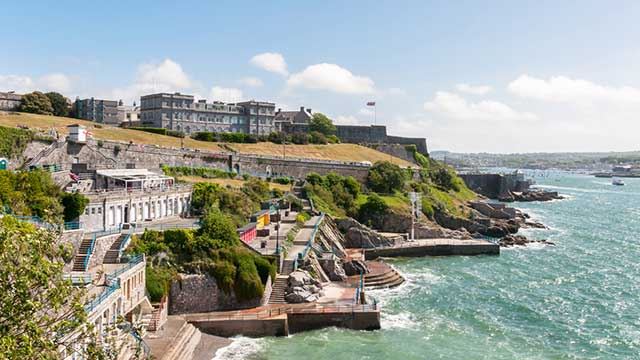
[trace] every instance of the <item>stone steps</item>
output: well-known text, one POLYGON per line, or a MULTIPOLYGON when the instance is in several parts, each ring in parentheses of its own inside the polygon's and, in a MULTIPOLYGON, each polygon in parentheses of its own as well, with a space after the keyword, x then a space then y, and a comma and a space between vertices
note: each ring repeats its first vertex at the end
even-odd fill
POLYGON ((177 333, 176 337, 173 338, 171 346, 160 359, 166 359, 187 360, 192 359, 195 350, 201 339, 201 334, 199 330, 189 323, 185 322, 177 333))
POLYGON ((294 262, 294 260, 284 260, 283 263, 282 268, 280 273, 283 275, 288 275, 293 272, 294 262))
POLYGON ((86 238, 82 240, 77 253, 75 257, 74 256, 74 261, 72 271, 81 271, 83 272, 87 270, 84 264, 85 258, 92 255, 88 252, 91 246, 92 238, 86 238))
POLYGON ((371 273, 366 275, 364 280, 365 284, 365 288, 371 290, 378 289, 391 288, 396 287, 402 284, 405 280, 400 273, 396 271, 393 267, 387 265, 382 269, 379 268, 380 272, 371 273))
POLYGON ((286 304, 285 298, 285 292, 288 285, 288 276, 277 276, 276 280, 272 286, 272 290, 269 302, 269 304, 286 304))
POLYGON ((122 243, 126 238, 128 236, 125 234, 121 234, 112 244, 110 248, 107 251, 104 257, 103 263, 106 264, 113 264, 118 263, 119 258, 120 254, 119 250, 122 243))

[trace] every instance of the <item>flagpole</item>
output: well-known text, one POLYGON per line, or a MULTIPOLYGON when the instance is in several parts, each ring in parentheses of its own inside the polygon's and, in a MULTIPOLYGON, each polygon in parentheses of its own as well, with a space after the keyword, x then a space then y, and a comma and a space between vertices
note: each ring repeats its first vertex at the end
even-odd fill
POLYGON ((374 105, 374 125, 377 125, 377 101, 374 105))

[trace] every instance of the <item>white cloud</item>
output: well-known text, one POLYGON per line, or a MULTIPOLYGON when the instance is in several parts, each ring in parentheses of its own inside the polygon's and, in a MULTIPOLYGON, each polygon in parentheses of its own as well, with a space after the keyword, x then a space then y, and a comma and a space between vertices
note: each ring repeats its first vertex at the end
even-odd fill
POLYGON ((618 87, 605 86, 581 79, 574 79, 563 76, 557 76, 551 77, 547 80, 534 77, 525 74, 520 76, 508 85, 508 90, 512 93, 520 97, 555 102, 559 102, 572 103, 578 105, 586 105, 598 102, 619 103, 631 103, 640 104, 640 89, 628 86, 618 87))
POLYGON ((261 79, 254 77, 245 77, 239 80, 239 82, 243 85, 251 87, 260 87, 264 85, 261 79))
POLYGON ((65 93, 71 91, 72 86, 71 85, 71 80, 65 75, 61 73, 54 73, 43 76, 39 81, 39 82, 44 89, 52 91, 56 91, 61 93, 65 93))
POLYGON ((505 104, 497 101, 486 100, 474 103, 466 100, 459 95, 442 91, 438 91, 433 99, 424 104, 424 109, 430 112, 454 119, 459 120, 484 120, 489 121, 512 120, 535 120, 536 116, 530 113, 517 111, 505 104))
POLYGON ((461 92, 462 92, 475 95, 483 95, 488 93, 493 89, 489 86, 481 85, 476 86, 467 84, 466 83, 456 84, 456 89, 461 92))
POLYGON ((301 72, 292 74, 287 81, 287 85, 291 88, 296 87, 301 87, 316 90, 325 90, 343 94, 368 94, 374 92, 374 81, 367 77, 354 75, 350 71, 335 64, 322 63, 320 64, 310 65, 301 72))
POLYGON ((214 101, 221 101, 225 102, 234 103, 239 102, 243 100, 243 93, 240 89, 234 88, 228 88, 216 86, 211 87, 210 96, 214 101))
POLYGON ((367 116, 374 116, 374 111, 370 109, 366 108, 362 108, 359 110, 359 114, 367 116))
POLYGON ((159 63, 149 63, 141 64, 138 68, 135 80, 132 84, 126 87, 114 89, 111 93, 112 99, 122 99, 126 102, 139 101, 140 96, 160 92, 171 92, 189 90, 193 87, 193 83, 180 64, 170 59, 166 59, 159 63))
POLYGON ((279 53, 266 52, 256 55, 249 60, 250 64, 267 71, 279 74, 284 76, 288 75, 287 65, 283 56, 279 53))
POLYGON ((397 96, 401 96, 406 95, 406 91, 405 90, 401 88, 394 87, 388 89, 387 92, 390 95, 397 96))
POLYGON ((54 91, 64 94, 72 90, 72 83, 70 79, 67 75, 60 73, 50 73, 34 80, 31 76, 13 75, 0 75, 0 91, 14 91, 18 93, 25 93, 33 91, 43 91, 41 92, 54 91))

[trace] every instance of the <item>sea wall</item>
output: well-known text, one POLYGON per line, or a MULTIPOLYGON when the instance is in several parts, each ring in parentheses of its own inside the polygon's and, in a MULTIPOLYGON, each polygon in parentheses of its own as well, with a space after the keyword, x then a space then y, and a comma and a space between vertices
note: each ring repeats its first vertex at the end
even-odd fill
POLYGON ((506 195, 510 192, 520 192, 528 190, 530 183, 529 181, 525 180, 522 174, 461 174, 459 175, 470 189, 487 197, 495 199, 506 195))
POLYGON ((346 328, 354 330, 376 330, 380 329, 380 312, 373 310, 371 311, 350 311, 302 312, 298 313, 294 312, 288 314, 289 330, 291 334, 299 332, 330 327, 346 328))
POLYGON ((287 316, 283 315, 278 317, 263 319, 237 319, 215 320, 207 320, 204 313, 202 317, 194 318, 188 317, 187 320, 201 331, 206 334, 225 337, 231 337, 240 335, 250 337, 279 336, 288 336, 289 332, 287 316))
POLYGON ((370 249, 365 249, 365 259, 370 260, 382 257, 413 257, 436 256, 446 256, 459 255, 466 256, 481 255, 485 254, 490 255, 497 255, 501 252, 498 244, 487 242, 483 244, 475 243, 466 244, 464 242, 454 242, 453 239, 451 244, 443 244, 419 246, 394 247, 370 249))

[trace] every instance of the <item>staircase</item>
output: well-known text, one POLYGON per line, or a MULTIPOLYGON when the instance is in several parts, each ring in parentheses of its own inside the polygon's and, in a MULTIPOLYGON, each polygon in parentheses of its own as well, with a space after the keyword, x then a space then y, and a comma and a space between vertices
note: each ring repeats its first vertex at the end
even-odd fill
POLYGON ((285 275, 287 276, 293 272, 294 262, 294 260, 290 260, 285 259, 283 262, 282 268, 280 272, 281 275, 285 275))
MULTIPOLYGON (((91 248, 92 238, 86 238, 82 240, 78 252, 74 259, 72 270, 73 271, 83 272, 87 270, 85 267, 85 259, 91 256, 91 248)), ((87 266, 88 266, 88 261, 86 262, 87 266)))
POLYGON ((272 286, 272 292, 270 297, 269 304, 286 304, 285 297, 285 292, 288 285, 288 276, 278 275, 276 279, 272 286))
MULTIPOLYGON (((402 284, 405 280, 400 273, 396 271, 393 267, 387 265, 386 267, 381 269, 383 271, 375 271, 371 273, 365 275, 364 281, 365 285, 365 289, 370 290, 383 289, 396 287, 402 284)), ((368 264, 369 268, 372 268, 371 264, 368 264)))
POLYGON ((122 244, 127 238, 130 234, 121 234, 111 246, 107 251, 104 258, 103 263, 108 264, 115 264, 119 263, 120 253, 120 248, 122 244))

